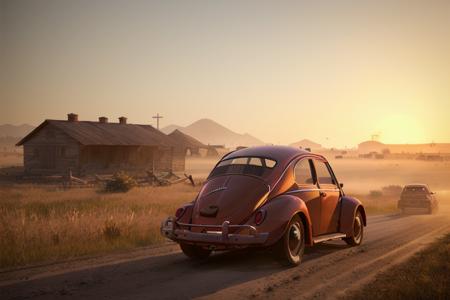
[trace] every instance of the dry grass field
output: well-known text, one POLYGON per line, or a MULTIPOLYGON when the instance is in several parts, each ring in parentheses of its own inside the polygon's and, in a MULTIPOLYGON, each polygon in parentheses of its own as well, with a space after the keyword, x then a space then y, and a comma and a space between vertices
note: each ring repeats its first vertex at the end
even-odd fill
POLYGON ((448 276, 450 272, 450 234, 448 234, 415 255, 404 263, 394 267, 378 275, 374 281, 365 286, 360 290, 346 297, 348 299, 439 299, 448 299, 450 294, 450 277, 448 276))
POLYGON ((178 185, 171 187, 160 187, 136 188, 126 193, 105 194, 90 188, 63 190, 58 188, 27 186, 1 187, 0 195, 0 268, 31 264, 44 261, 53 261, 80 256, 107 252, 122 249, 126 249, 153 244, 162 243, 163 239, 159 232, 160 222, 167 216, 174 213, 180 204, 193 200, 198 190, 188 185, 178 185))
MULTIPOLYGON (((0 183, 0 268, 6 268, 96 254, 162 243, 164 240, 159 233, 160 222, 167 216, 174 213, 179 205, 194 199, 200 188, 184 184, 168 187, 137 187, 126 193, 103 193, 94 188, 77 188, 65 190, 61 187, 4 183, 0 183)), ((332 164, 338 177, 345 185, 346 193, 357 197, 364 203, 369 214, 382 214, 396 211, 397 194, 387 194, 382 188, 389 185, 401 185, 413 181, 427 182, 438 193, 446 193, 450 188, 450 163, 439 163, 408 161, 335 160, 332 164)), ((211 159, 188 159, 187 164, 188 172, 197 180, 205 177, 217 160, 211 159)), ((2 166, 19 165, 11 160, 2 166)))

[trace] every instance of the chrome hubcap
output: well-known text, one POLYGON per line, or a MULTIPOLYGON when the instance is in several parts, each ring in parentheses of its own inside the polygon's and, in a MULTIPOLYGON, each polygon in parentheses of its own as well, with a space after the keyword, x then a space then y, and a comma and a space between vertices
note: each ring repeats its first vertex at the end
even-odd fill
POLYGON ((289 249, 292 255, 297 255, 300 249, 301 245, 301 240, 302 240, 300 227, 299 224, 295 223, 293 224, 292 224, 289 230, 289 249))

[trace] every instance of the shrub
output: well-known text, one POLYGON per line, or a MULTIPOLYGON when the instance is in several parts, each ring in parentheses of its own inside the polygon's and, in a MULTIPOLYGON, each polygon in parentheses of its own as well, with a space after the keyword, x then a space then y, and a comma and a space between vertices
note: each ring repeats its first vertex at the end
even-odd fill
POLYGON ((108 240, 112 240, 117 238, 120 237, 121 233, 120 229, 116 223, 112 221, 106 221, 103 229, 103 233, 104 237, 108 240))
POLYGON ((111 180, 108 180, 105 186, 105 191, 108 192, 127 192, 131 189, 137 185, 137 183, 135 179, 129 175, 124 172, 119 172, 115 174, 111 180))
POLYGON ((378 190, 372 190, 369 192, 369 196, 373 198, 378 198, 383 196, 383 195, 382 191, 378 190))
POLYGON ((382 188, 382 190, 383 194, 391 196, 399 196, 401 193, 403 189, 400 185, 390 185, 382 188))

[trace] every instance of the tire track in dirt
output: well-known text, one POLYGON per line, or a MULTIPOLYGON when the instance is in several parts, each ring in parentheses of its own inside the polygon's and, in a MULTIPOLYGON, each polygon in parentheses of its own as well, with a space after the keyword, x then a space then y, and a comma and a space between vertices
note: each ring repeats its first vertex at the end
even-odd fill
MULTIPOLYGON (((368 228, 365 241, 362 246, 355 248, 350 248, 327 255, 312 261, 307 259, 298 267, 269 277, 246 283, 203 297, 210 299, 217 299, 232 298, 236 299, 259 298, 294 299, 320 299, 335 298, 371 280, 376 274, 390 266, 399 263, 434 240, 438 236, 449 231, 449 222, 447 217, 441 217, 430 222, 426 216, 397 217, 390 221, 378 222, 384 226, 375 228, 368 228), (416 230, 410 231, 412 223, 416 223, 416 230)), ((335 241, 333 244, 337 249, 342 248, 335 241)), ((324 244, 317 247, 332 247, 324 244)))

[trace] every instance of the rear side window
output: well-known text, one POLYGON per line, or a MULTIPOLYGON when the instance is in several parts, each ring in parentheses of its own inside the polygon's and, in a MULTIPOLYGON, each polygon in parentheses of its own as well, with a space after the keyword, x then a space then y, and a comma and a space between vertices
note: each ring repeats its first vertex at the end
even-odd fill
POLYGON ((302 159, 304 160, 299 161, 295 167, 294 171, 295 179, 296 183, 300 185, 308 185, 315 184, 314 180, 313 179, 313 174, 311 168, 311 160, 307 159, 302 159))
POLYGON ((328 185, 326 184, 335 185, 335 183, 331 174, 327 166, 324 162, 316 160, 315 159, 314 164, 315 168, 317 177, 319 184, 323 184, 328 185))

